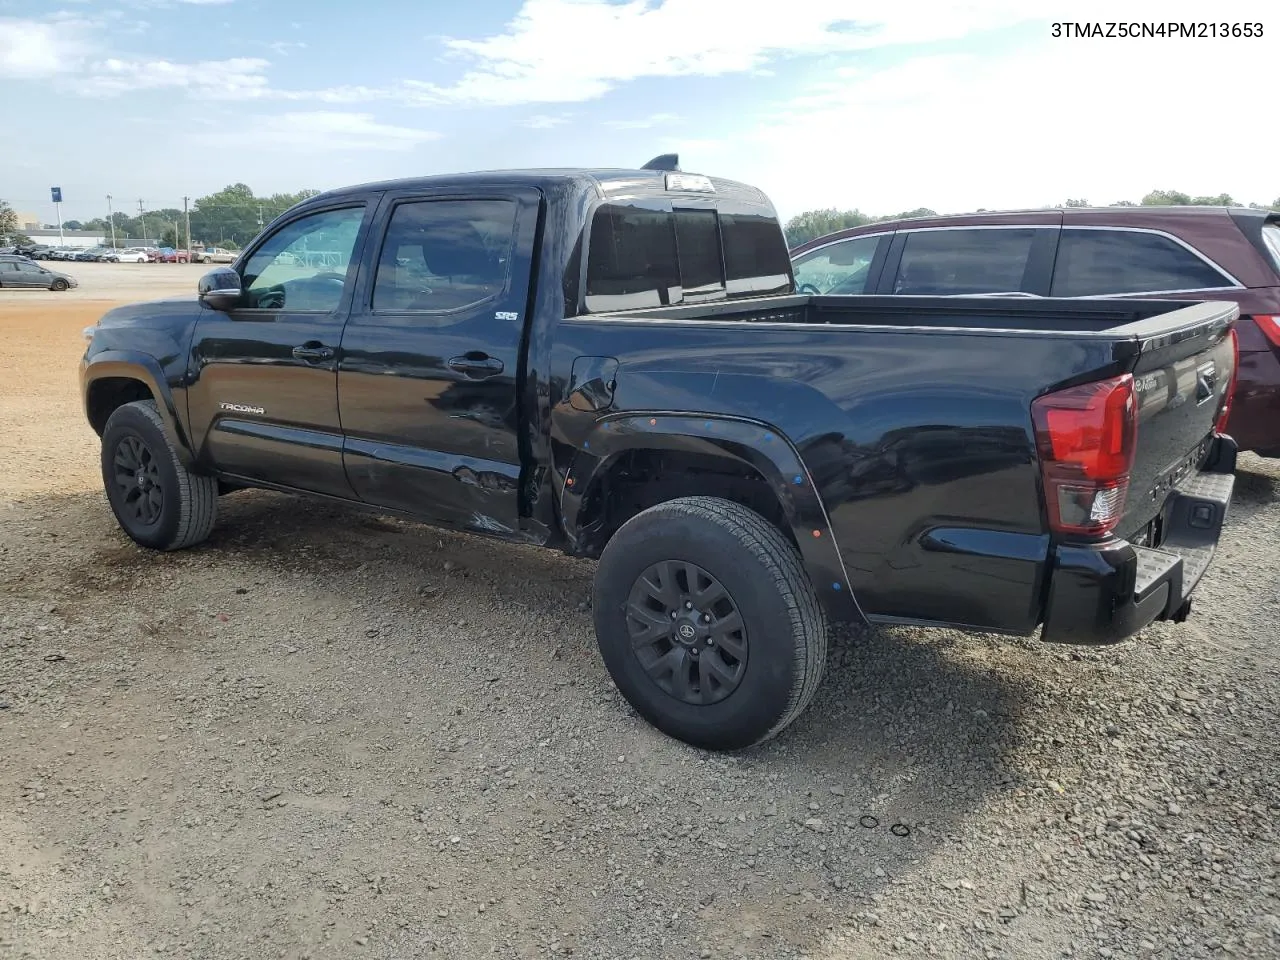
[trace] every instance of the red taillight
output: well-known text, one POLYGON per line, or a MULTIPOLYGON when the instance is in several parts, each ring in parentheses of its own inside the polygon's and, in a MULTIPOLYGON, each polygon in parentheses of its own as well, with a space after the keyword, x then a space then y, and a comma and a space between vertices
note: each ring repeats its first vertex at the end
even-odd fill
MULTIPOLYGON (((1224 394, 1221 408, 1215 424, 1215 432, 1220 434, 1225 433, 1232 408, 1234 395, 1237 383, 1239 364, 1239 352, 1238 337, 1234 326, 1229 332, 1232 349, 1232 371, 1224 394)), ((1260 317, 1256 320, 1273 319, 1260 317)))
POLYGON ((1032 414, 1051 528, 1056 533, 1102 535, 1111 532, 1122 516, 1136 447, 1137 405, 1132 375, 1127 374, 1106 380, 1082 385, 1042 396, 1032 402, 1032 414))
POLYGON ((1280 315, 1254 315, 1253 319, 1268 341, 1275 347, 1280 347, 1280 315))

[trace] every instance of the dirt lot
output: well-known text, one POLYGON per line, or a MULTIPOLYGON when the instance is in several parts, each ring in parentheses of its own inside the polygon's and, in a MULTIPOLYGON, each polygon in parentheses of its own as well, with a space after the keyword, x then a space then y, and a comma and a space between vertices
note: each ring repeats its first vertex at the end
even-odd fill
POLYGON ((219 526, 206 546, 176 555, 143 554, 116 529, 98 486, 95 439, 81 418, 74 376, 82 329, 112 300, 189 292, 200 268, 67 264, 83 285, 68 295, 4 292, 0 302, 0 957, 58 958, 545 957, 1143 957, 1280 957, 1278 643, 1280 639, 1280 462, 1244 459, 1229 535, 1187 625, 1159 625, 1116 649, 1078 650, 983 636, 895 628, 839 637, 828 680, 807 715, 772 745, 736 756, 707 756, 656 734, 626 708, 596 657, 587 608, 590 564, 270 494, 243 493, 224 498, 219 526))

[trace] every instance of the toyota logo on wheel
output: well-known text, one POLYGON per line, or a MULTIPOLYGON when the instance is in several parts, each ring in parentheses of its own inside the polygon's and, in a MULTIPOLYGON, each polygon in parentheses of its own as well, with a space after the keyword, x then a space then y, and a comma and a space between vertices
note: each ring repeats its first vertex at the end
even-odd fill
POLYGON ((679 626, 678 631, 680 637, 685 640, 690 640, 694 638, 696 632, 694 628, 691 624, 685 623, 679 626))

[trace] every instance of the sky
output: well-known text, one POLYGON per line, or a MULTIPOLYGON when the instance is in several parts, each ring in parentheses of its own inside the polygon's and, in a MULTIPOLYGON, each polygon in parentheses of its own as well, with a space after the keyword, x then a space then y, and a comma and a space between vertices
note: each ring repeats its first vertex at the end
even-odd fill
POLYGON ((173 207, 239 181, 261 194, 333 187, 387 178, 530 166, 638 166, 659 153, 678 152, 683 169, 750 182, 767 192, 784 218, 810 208, 839 207, 886 215, 922 206, 945 212, 1058 204, 1071 197, 1104 204, 1165 188, 1268 204, 1280 195, 1280 129, 1273 111, 1280 74, 1280 17, 1270 0, 1162 0, 974 0, 783 0, 362 0, 0 0, 0 83, 6 108, 0 126, 0 199, 53 223, 49 187, 62 186, 64 220, 105 216, 108 193, 118 209, 173 207), (1263 38, 1079 38, 1054 35, 1053 22, 1202 22, 1208 14, 1219 24, 1262 24, 1263 38))

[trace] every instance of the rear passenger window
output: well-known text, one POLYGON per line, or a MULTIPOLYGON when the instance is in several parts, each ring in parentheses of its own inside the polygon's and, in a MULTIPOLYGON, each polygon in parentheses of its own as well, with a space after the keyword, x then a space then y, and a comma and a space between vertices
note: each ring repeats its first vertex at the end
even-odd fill
POLYGON ((1051 292, 1054 297, 1076 297, 1139 293, 1155 293, 1232 286, 1232 281, 1194 253, 1168 237, 1135 231, 1078 229, 1065 228, 1061 234, 1051 292))
POLYGON ((446 312, 475 306, 501 293, 506 286, 518 206, 513 201, 498 199, 436 200, 404 203, 394 209, 382 248, 373 293, 373 310, 384 312, 446 312))
POLYGON ((1036 231, 1031 228, 920 230, 908 233, 893 291, 896 295, 951 295, 1022 292, 1024 274, 1036 231))

